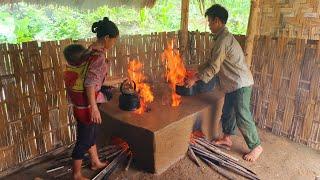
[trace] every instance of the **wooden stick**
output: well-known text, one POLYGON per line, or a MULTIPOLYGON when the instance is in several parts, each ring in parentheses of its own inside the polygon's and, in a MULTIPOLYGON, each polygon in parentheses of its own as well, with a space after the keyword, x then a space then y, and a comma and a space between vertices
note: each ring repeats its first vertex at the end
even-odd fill
POLYGON ((235 180, 236 178, 236 177, 228 173, 227 172, 227 171, 220 167, 216 165, 210 161, 205 158, 200 156, 200 158, 204 161, 213 169, 219 173, 223 176, 230 180, 235 180))
POLYGON ((195 154, 190 146, 188 148, 188 152, 189 158, 195 162, 198 167, 200 167, 200 163, 195 154))
POLYGON ((260 179, 257 176, 249 172, 245 171, 241 170, 243 169, 237 169, 239 168, 235 166, 223 161, 217 160, 219 159, 212 158, 212 156, 208 156, 207 154, 200 152, 196 151, 196 153, 200 155, 200 158, 203 157, 208 159, 209 160, 213 161, 226 168, 238 174, 248 178, 251 179, 255 180, 260 179))
POLYGON ((68 168, 66 171, 60 174, 54 176, 54 179, 56 179, 61 177, 69 173, 71 173, 69 172, 73 169, 72 168, 68 168))
POLYGON ((132 151, 130 154, 130 157, 128 161, 127 165, 125 169, 125 171, 128 171, 132 161, 133 157, 132 151))
POLYGON ((106 179, 119 164, 119 163, 123 161, 127 155, 127 150, 129 149, 124 149, 111 163, 97 174, 92 180, 99 180, 106 179))
POLYGON ((228 154, 223 152, 212 145, 211 143, 207 142, 208 143, 204 142, 204 139, 200 140, 202 139, 195 139, 196 142, 212 151, 218 154, 220 154, 229 158, 237 162, 238 161, 240 160, 228 154))
POLYGON ((218 163, 223 166, 235 171, 239 174, 240 174, 246 177, 248 176, 249 177, 250 175, 250 178, 259 179, 255 173, 248 169, 244 167, 243 166, 233 162, 229 162, 225 160, 220 158, 209 152, 194 145, 190 145, 195 149, 196 154, 203 156, 218 163), (243 175, 244 174, 246 175, 243 175))
POLYGON ((115 156, 123 151, 125 149, 121 149, 111 154, 106 156, 104 159, 109 159, 115 156))
POLYGON ((64 168, 66 166, 59 166, 61 167, 57 167, 52 169, 47 170, 46 173, 50 173, 64 168))

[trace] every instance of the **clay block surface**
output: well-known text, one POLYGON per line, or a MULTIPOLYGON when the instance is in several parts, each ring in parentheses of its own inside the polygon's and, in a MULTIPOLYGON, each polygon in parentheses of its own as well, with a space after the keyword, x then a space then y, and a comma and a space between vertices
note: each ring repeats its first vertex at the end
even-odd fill
POLYGON ((137 167, 152 173, 161 173, 184 156, 187 150, 190 135, 196 121, 202 121, 202 129, 205 134, 210 135, 214 128, 212 123, 214 120, 213 118, 218 117, 222 107, 219 101, 221 102, 221 94, 214 92, 188 97, 183 97, 181 105, 178 107, 172 107, 168 105, 161 105, 161 99, 156 97, 154 102, 150 104, 151 111, 140 115, 133 112, 125 111, 118 108, 118 95, 114 96, 113 100, 99 107, 100 109, 103 120, 102 131, 103 137, 99 137, 105 140, 109 135, 113 135, 121 137, 127 141, 134 154, 134 161, 137 167))

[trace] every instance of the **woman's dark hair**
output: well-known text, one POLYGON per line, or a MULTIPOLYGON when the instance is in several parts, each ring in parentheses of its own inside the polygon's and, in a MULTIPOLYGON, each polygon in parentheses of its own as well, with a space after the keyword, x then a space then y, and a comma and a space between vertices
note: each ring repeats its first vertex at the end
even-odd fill
POLYGON ((227 23, 228 17, 228 11, 224 7, 219 4, 215 4, 213 5, 209 8, 206 10, 205 14, 206 18, 208 16, 213 19, 217 17, 218 18, 225 24, 227 23))
POLYGON ((101 38, 105 36, 109 36, 110 38, 114 38, 118 36, 119 35, 119 31, 117 26, 116 26, 114 22, 110 21, 108 17, 104 17, 103 20, 98 21, 94 23, 93 22, 92 28, 92 32, 97 34, 97 38, 101 38))

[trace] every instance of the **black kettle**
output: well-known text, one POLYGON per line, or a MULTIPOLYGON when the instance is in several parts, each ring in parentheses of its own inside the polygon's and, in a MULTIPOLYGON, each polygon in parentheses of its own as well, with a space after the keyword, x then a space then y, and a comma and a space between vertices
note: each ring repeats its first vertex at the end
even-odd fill
POLYGON ((126 80, 121 83, 120 88, 121 95, 119 97, 119 108, 126 111, 132 111, 137 110, 140 106, 140 98, 136 91, 136 83, 133 81, 126 80), (133 84, 133 86, 134 86, 132 91, 128 90, 126 91, 124 88, 125 84, 126 86, 128 84, 133 84))

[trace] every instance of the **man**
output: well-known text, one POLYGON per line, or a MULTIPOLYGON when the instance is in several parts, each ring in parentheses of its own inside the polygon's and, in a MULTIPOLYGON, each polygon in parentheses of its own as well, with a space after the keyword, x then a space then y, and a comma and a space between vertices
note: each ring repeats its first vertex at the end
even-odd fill
POLYGON ((255 124, 250 111, 250 103, 253 81, 253 77, 247 64, 246 65, 244 54, 238 42, 225 26, 228 19, 228 11, 220 5, 216 4, 206 10, 205 16, 208 17, 209 25, 211 32, 215 34, 215 41, 214 46, 211 50, 210 56, 205 63, 200 66, 196 75, 186 80, 187 87, 191 87, 196 81, 201 80, 207 83, 216 75, 219 77, 220 87, 225 93, 225 100, 221 119, 222 121, 223 137, 215 142, 217 144, 224 145, 230 147, 232 146, 231 136, 235 134, 236 126, 239 128, 250 150, 249 154, 244 154, 243 158, 248 161, 252 162, 258 159, 263 150, 260 141, 255 124))

